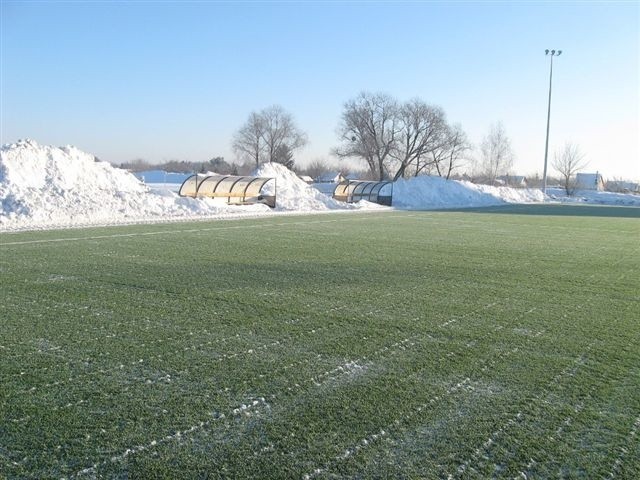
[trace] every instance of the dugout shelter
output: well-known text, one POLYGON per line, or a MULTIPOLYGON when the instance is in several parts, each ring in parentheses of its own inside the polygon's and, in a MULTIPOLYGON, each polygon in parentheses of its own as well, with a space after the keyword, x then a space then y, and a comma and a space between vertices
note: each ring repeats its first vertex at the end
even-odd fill
POLYGON ((383 205, 391 206, 393 193, 393 182, 389 181, 370 181, 351 180, 341 183, 336 186, 332 197, 337 200, 349 203, 354 203, 361 200, 365 200, 383 205))
POLYGON ((244 176, 195 174, 185 179, 179 190, 179 196, 198 198, 204 197, 220 199, 231 205, 245 205, 259 203, 263 203, 275 209, 276 199, 276 184, 275 178, 244 176))

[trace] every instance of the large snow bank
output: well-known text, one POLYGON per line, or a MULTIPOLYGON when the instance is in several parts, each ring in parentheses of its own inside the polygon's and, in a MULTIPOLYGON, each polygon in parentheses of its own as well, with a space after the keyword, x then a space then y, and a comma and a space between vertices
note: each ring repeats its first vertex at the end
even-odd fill
MULTIPOLYGON (((295 174, 283 165, 276 163, 265 163, 257 168, 253 173, 254 176, 275 178, 275 185, 277 197, 276 201, 277 203, 276 209, 291 211, 291 210, 320 211, 340 209, 360 209, 383 208, 378 205, 367 202, 361 202, 357 204, 347 204, 343 202, 339 202, 310 186, 295 174)), ((264 188, 273 188, 273 182, 269 182, 264 188)), ((266 192, 264 193, 270 194, 273 192, 266 192)))
POLYGON ((484 185, 477 185, 469 182, 448 180, 438 177, 421 176, 408 179, 401 179, 395 182, 393 188, 393 207, 409 209, 435 209, 491 206, 509 203, 527 203, 544 201, 544 196, 540 190, 528 189, 517 189, 506 187, 496 187, 484 185))
POLYGON ((95 157, 72 146, 62 147, 43 146, 32 140, 24 140, 3 146, 0 152, 0 229, 4 230, 121 223, 159 220, 177 217, 212 216, 239 213, 269 211, 267 206, 232 207, 215 203, 208 199, 182 198, 171 192, 153 193, 133 175, 106 162, 97 161, 95 157))

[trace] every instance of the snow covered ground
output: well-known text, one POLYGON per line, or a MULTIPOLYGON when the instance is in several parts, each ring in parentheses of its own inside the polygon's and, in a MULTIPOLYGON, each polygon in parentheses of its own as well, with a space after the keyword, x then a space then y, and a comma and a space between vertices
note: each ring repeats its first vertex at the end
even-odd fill
MULTIPOLYGON (((231 218, 292 213, 349 212, 388 209, 379 205, 367 202, 348 204, 336 201, 329 196, 308 185, 285 167, 279 164, 264 164, 255 171, 253 175, 274 178, 278 204, 274 210, 265 205, 229 206, 217 199, 178 197, 177 192, 181 178, 159 171, 150 179, 158 183, 145 184, 129 172, 117 168, 71 146, 61 147, 43 146, 32 140, 23 140, 2 146, 0 153, 0 231, 9 231, 134 223, 174 221, 195 219, 231 218)), ((449 181, 436 177, 419 177, 395 182, 393 189, 393 209, 432 209, 491 206, 509 203, 544 202, 545 198, 539 190, 516 189, 478 185, 465 182, 449 181)), ((548 200, 559 201, 640 206, 640 196, 591 191, 568 199, 554 190, 548 200)))
POLYGON ((555 202, 579 204, 613 205, 626 206, 631 206, 640 207, 640 194, 635 194, 619 193, 599 191, 583 190, 576 191, 572 196, 567 196, 565 189, 555 188, 547 188, 548 202, 555 202))

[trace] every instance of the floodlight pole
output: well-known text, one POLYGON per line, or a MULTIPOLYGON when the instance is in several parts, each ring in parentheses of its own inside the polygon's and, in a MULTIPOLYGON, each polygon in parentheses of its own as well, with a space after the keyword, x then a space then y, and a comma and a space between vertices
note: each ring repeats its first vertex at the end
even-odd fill
POLYGON ((544 161, 543 182, 543 192, 546 196, 547 190, 547 172, 548 150, 549 137, 550 119, 551 98, 552 86, 553 56, 559 56, 562 52, 562 50, 550 50, 545 50, 545 55, 550 55, 550 72, 549 85, 548 106, 547 125, 546 130, 545 153, 544 161))

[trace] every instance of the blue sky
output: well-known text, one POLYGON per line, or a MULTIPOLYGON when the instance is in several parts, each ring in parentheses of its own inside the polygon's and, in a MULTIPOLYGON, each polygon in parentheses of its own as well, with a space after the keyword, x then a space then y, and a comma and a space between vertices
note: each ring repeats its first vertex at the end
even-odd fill
POLYGON ((549 65, 544 49, 563 49, 563 55, 554 61, 550 149, 551 153, 567 140, 579 144, 592 170, 598 170, 608 177, 640 178, 640 3, 409 2, 228 3, 208 2, 16 2, 1 0, 1 143, 27 138, 54 145, 72 144, 115 163, 142 157, 154 163, 170 159, 203 160, 220 155, 232 160, 231 137, 251 112, 277 103, 293 114, 299 126, 308 133, 311 144, 297 155, 298 164, 317 158, 330 158, 329 150, 338 142, 335 133, 343 103, 363 90, 388 93, 403 101, 417 96, 444 108, 450 121, 459 123, 477 145, 493 123, 500 120, 511 138, 516 155, 515 174, 542 173, 544 153, 549 65))

